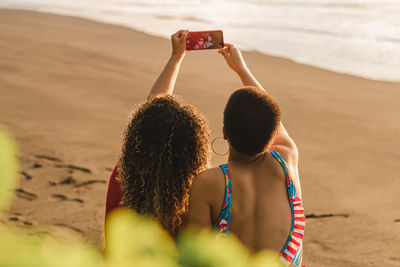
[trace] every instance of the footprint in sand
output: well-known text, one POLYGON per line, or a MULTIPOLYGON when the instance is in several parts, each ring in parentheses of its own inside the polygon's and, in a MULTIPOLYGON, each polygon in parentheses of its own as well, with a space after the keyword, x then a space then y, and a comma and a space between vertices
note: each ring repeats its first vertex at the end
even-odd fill
POLYGON ((327 214, 321 214, 317 215, 312 213, 304 216, 308 219, 316 219, 332 217, 342 217, 346 218, 350 216, 349 214, 335 214, 331 213, 327 214))
POLYGON ((35 200, 37 197, 37 195, 33 193, 28 192, 20 188, 19 188, 15 190, 16 194, 17 197, 20 198, 25 199, 31 201, 35 200))
POLYGON ((71 176, 70 176, 66 178, 60 182, 59 183, 59 184, 64 185, 69 185, 76 184, 77 181, 71 176))
POLYGON ((77 198, 73 198, 71 199, 64 195, 60 194, 53 194, 51 197, 54 199, 61 201, 71 201, 80 203, 84 203, 84 200, 77 198))
POLYGON ((70 199, 70 201, 74 201, 79 203, 83 203, 85 202, 81 199, 77 198, 72 198, 74 199, 70 199))
POLYGON ((52 186, 61 185, 75 185, 72 187, 77 188, 78 188, 86 186, 97 183, 106 184, 106 180, 91 180, 85 181, 81 183, 77 184, 77 180, 71 176, 69 176, 58 183, 51 181, 48 183, 52 186))
POLYGON ((86 168, 73 165, 67 164, 58 164, 54 167, 61 168, 67 168, 71 170, 75 170, 80 171, 86 173, 90 173, 88 174, 92 173, 91 170, 86 168))
POLYGON ((87 186, 92 184, 97 183, 106 184, 106 180, 89 180, 84 182, 83 182, 74 186, 76 188, 87 186))
POLYGON ((44 166, 40 165, 42 164, 36 163, 30 167, 33 169, 34 168, 41 168, 44 166))
POLYGON ((54 181, 49 181, 48 184, 53 187, 53 186, 62 185, 73 185, 77 183, 76 179, 75 179, 71 176, 68 177, 62 180, 58 183, 54 181))
POLYGON ((61 194, 54 194, 53 193, 52 198, 63 201, 65 201, 69 199, 65 196, 61 194))
POLYGON ((33 177, 26 172, 22 171, 19 173, 23 176, 24 176, 25 179, 29 180, 33 179, 31 178, 33 177))
POLYGON ((23 225, 28 226, 32 226, 33 224, 32 222, 23 220, 23 216, 22 218, 18 217, 21 215, 19 214, 15 216, 9 217, 9 221, 16 222, 21 222, 23 225))
POLYGON ((83 234, 85 233, 80 229, 72 226, 68 226, 70 225, 59 223, 61 224, 53 224, 53 225, 58 227, 67 228, 72 230, 78 233, 83 234))
POLYGON ((44 155, 36 155, 36 158, 49 160, 52 161, 58 162, 62 162, 62 160, 55 157, 48 156, 44 155))

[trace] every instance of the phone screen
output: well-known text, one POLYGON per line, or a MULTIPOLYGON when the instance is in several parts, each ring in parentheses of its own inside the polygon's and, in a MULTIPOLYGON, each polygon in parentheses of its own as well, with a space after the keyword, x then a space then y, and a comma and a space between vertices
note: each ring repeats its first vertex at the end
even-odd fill
POLYGON ((188 34, 186 44, 186 50, 195 50, 210 49, 214 49, 223 48, 224 46, 223 35, 222 31, 218 30, 216 31, 196 31, 188 32, 188 34))

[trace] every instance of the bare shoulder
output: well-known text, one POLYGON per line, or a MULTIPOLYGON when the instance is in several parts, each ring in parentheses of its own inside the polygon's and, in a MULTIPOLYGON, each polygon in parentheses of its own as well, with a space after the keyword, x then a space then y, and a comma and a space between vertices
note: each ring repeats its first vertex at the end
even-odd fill
POLYGON ((218 200, 218 196, 223 196, 224 179, 218 176, 224 176, 222 172, 217 166, 216 168, 212 168, 199 173, 193 182, 190 192, 189 199, 189 223, 195 225, 202 227, 209 227, 213 222, 210 216, 212 208, 218 200))
POLYGON ((200 172, 198 176, 202 176, 203 178, 201 179, 208 179, 212 180, 214 176, 221 176, 223 173, 220 167, 215 167, 208 169, 201 172, 200 172))
POLYGON ((219 167, 214 167, 216 168, 211 168, 204 171, 198 174, 194 181, 192 185, 190 194, 192 199, 201 198, 206 201, 210 204, 215 202, 215 198, 221 194, 221 192, 224 192, 225 186, 225 182, 224 175, 222 171, 219 167))
POLYGON ((289 166, 296 167, 297 167, 298 163, 299 153, 295 144, 293 143, 294 144, 290 146, 284 145, 276 145, 272 146, 272 149, 276 150, 285 160, 289 166))
POLYGON ((288 167, 289 174, 293 181, 297 191, 299 192, 300 198, 301 196, 301 186, 298 168, 299 154, 299 153, 296 146, 293 141, 293 145, 276 145, 271 148, 275 150, 283 157, 283 158, 286 162, 288 167))
POLYGON ((219 186, 222 184, 224 187, 224 180, 219 177, 223 177, 223 173, 220 167, 214 167, 201 172, 198 174, 193 183, 193 186, 195 186, 208 191, 209 192, 214 188, 219 186))

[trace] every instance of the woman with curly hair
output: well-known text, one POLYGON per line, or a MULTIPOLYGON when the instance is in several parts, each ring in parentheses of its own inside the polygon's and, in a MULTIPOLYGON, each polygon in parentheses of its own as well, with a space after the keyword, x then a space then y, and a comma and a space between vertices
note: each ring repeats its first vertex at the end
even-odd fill
POLYGON ((175 236, 186 217, 188 205, 188 195, 194 177, 201 171, 206 169, 209 161, 209 134, 204 117, 192 106, 183 104, 180 99, 172 96, 175 83, 181 63, 185 55, 185 49, 187 32, 181 30, 171 36, 173 51, 167 64, 153 86, 147 101, 143 103, 133 112, 128 126, 124 134, 124 142, 120 159, 111 176, 107 195, 106 216, 111 210, 122 206, 133 210, 140 214, 154 216, 160 223, 172 236, 175 236))

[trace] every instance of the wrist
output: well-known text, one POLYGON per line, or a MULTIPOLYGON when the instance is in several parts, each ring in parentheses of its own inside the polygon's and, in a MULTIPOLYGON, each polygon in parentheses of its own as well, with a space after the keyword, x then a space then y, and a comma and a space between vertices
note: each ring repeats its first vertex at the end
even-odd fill
POLYGON ((251 74, 250 70, 248 69, 246 65, 242 66, 241 66, 236 69, 237 74, 241 77, 245 76, 249 74, 251 74))
POLYGON ((176 53, 172 53, 171 58, 170 56, 170 60, 177 62, 178 62, 182 61, 185 55, 184 53, 180 54, 176 53))

